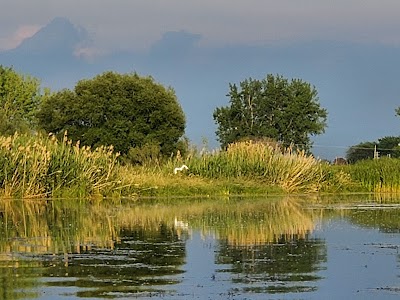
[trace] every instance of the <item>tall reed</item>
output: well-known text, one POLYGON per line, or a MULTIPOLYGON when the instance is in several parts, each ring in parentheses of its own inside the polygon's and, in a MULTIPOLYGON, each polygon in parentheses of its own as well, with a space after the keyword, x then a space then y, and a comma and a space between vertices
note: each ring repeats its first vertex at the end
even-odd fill
POLYGON ((302 151, 295 151, 290 148, 282 150, 281 148, 260 142, 248 141, 230 144, 226 151, 222 151, 200 155, 190 156, 185 159, 180 159, 181 162, 186 164, 192 174, 210 178, 236 178, 241 177, 260 180, 265 183, 279 186, 288 192, 310 192, 319 191, 326 182, 327 174, 320 161, 302 151))
POLYGON ((114 187, 116 180, 115 170, 118 154, 113 153, 113 147, 102 147, 92 150, 88 147, 80 146, 78 141, 74 146, 65 134, 63 141, 58 141, 53 135, 48 137, 39 135, 35 136, 17 133, 12 136, 0 137, 0 193, 5 197, 17 197, 62 196, 65 192, 70 196, 84 197, 95 194, 102 194, 114 187))
POLYGON ((400 159, 383 157, 383 158, 372 160, 363 160, 358 162, 353 165, 341 166, 342 170, 348 173, 354 181, 359 183, 364 189, 370 192, 400 193, 400 159))

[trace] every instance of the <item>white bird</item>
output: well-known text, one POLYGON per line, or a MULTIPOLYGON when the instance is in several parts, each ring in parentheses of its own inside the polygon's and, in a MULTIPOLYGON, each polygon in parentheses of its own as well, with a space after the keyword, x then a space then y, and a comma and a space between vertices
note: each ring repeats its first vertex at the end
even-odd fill
POLYGON ((188 167, 185 165, 180 166, 182 167, 178 167, 174 169, 174 174, 177 174, 178 171, 183 171, 184 169, 188 170, 188 167))
POLYGON ((188 229, 188 223, 177 219, 177 217, 175 217, 174 222, 174 227, 177 228, 183 229, 186 230, 188 229))

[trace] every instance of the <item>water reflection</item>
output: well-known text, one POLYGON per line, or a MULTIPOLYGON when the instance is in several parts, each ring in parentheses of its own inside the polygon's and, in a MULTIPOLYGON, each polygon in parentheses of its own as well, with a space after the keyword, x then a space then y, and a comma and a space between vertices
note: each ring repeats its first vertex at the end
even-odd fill
POLYGON ((316 273, 323 268, 320 264, 326 261, 326 249, 323 240, 310 238, 309 234, 313 231, 320 214, 315 211, 305 210, 301 202, 292 198, 285 198, 276 200, 262 201, 241 201, 230 203, 211 210, 206 210, 200 219, 203 230, 208 227, 216 234, 219 240, 219 248, 217 252, 216 263, 222 266, 218 271, 232 274, 232 281, 234 285, 231 292, 235 294, 240 293, 281 293, 311 291, 317 288, 311 283, 321 278, 316 273))
MULTIPOLYGON (((356 210, 341 209, 336 207, 325 209, 320 205, 323 199, 287 198, 271 199, 227 199, 147 200, 140 203, 129 200, 92 202, 72 200, 42 201, 0 201, 0 299, 42 298, 52 294, 52 299, 67 295, 71 298, 90 297, 97 298, 162 297, 166 299, 185 299, 194 288, 213 286, 215 290, 207 291, 212 299, 222 299, 234 295, 241 295, 256 299, 266 293, 270 295, 294 293, 309 295, 317 291, 327 265, 327 247, 325 239, 314 234, 325 220, 345 217, 362 226, 368 226, 371 218, 375 220, 374 226, 393 232, 399 229, 398 212, 371 210, 366 214, 357 214, 356 210), (199 245, 209 245, 209 256, 200 260, 205 250, 199 245)), ((326 201, 335 204, 338 200, 326 201)))
POLYGON ((317 287, 311 283, 322 278, 316 274, 323 268, 321 263, 326 261, 326 249, 323 241, 317 239, 313 239, 293 237, 289 240, 282 239, 275 244, 258 245, 254 247, 233 247, 222 243, 217 259, 218 263, 224 265, 229 264, 231 267, 223 269, 223 272, 228 272, 233 274, 233 282, 239 284, 235 290, 239 292, 243 291, 261 293, 280 293, 312 291, 317 287))
MULTIPOLYGON (((163 223, 155 214, 151 221, 135 207, 100 203, 90 204, 78 201, 3 201, 1 205, 0 248, 2 263, 1 268, 10 272, 1 272, 4 290, 3 294, 14 295, 10 298, 26 298, 27 295, 20 295, 20 290, 39 284, 38 278, 57 277, 62 280, 51 280, 47 284, 53 286, 72 286, 83 289, 76 291, 78 296, 102 297, 108 293, 136 293, 148 290, 155 291, 154 286, 176 283, 176 281, 161 276, 174 275, 182 272, 177 268, 184 263, 185 251, 184 241, 180 239, 175 229, 171 225, 163 223), (39 273, 29 277, 28 283, 25 279, 27 265, 32 262, 36 265, 27 267, 39 273), (11 274, 15 278, 11 281, 18 283, 11 285, 6 282, 11 274), (65 280, 66 276, 73 280, 65 280)), ((32 296, 38 295, 32 292, 32 296)))
POLYGON ((377 209, 373 207, 364 207, 366 208, 361 208, 347 212, 348 218, 354 223, 364 227, 376 228, 385 233, 400 233, 400 209, 384 208, 377 209))
POLYGON ((184 263, 185 249, 184 242, 178 239, 177 235, 162 223, 157 231, 144 231, 143 228, 125 229, 120 232, 122 238, 114 244, 112 249, 100 248, 94 245, 78 254, 69 254, 50 261, 45 261, 43 277, 72 277, 74 281, 53 281, 49 284, 55 286, 66 286, 71 285, 81 288, 91 287, 96 289, 78 291, 77 295, 81 297, 106 297, 109 293, 134 294, 146 292, 155 292, 154 286, 174 284, 179 281, 164 276, 176 275, 182 272, 178 267, 184 263))
POLYGON ((270 199, 267 201, 252 201, 248 199, 245 201, 231 201, 223 205, 204 209, 200 216, 196 221, 200 221, 201 228, 206 232, 206 228, 212 228, 213 232, 217 233, 219 239, 226 240, 227 244, 234 246, 251 246, 259 244, 273 243, 279 240, 290 240, 295 237, 303 238, 314 229, 315 222, 318 217, 314 212, 304 210, 301 201, 288 197, 281 199, 270 199))

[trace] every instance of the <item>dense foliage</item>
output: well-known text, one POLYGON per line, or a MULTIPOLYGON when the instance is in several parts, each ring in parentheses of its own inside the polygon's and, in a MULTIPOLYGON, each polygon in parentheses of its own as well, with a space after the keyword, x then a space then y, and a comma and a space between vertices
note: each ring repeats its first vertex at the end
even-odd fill
POLYGON ((347 160, 351 163, 354 163, 361 160, 370 159, 374 158, 374 155, 377 155, 380 157, 385 157, 400 158, 400 137, 388 136, 378 139, 378 141, 370 142, 364 142, 350 147, 347 152, 346 155, 347 160), (375 154, 375 148, 378 153, 375 154))
POLYGON ((26 132, 33 129, 35 126, 35 114, 41 100, 42 96, 40 92, 40 82, 35 78, 19 74, 13 68, 0 66, 0 135, 9 135, 14 134, 15 131, 22 132, 26 132))
POLYGON ((239 87, 235 84, 229 84, 230 106, 220 107, 215 110, 213 116, 218 126, 216 133, 221 144, 224 148, 230 143, 249 138, 272 138, 286 146, 292 145, 305 150, 309 150, 311 146, 310 135, 315 135, 323 133, 326 126, 327 111, 320 106, 316 89, 309 84, 298 79, 293 79, 289 81, 281 76, 274 76, 270 74, 262 80, 247 79, 240 83, 239 87))
POLYGON ((73 90, 63 90, 53 95, 44 101, 38 116, 40 126, 48 132, 52 132, 60 137, 67 131, 68 137, 75 141, 81 140, 81 144, 93 147, 113 145, 116 151, 126 154, 132 148, 140 148, 145 147, 155 149, 164 155, 168 156, 176 150, 178 141, 184 133, 185 125, 185 116, 173 90, 155 82, 151 77, 141 77, 137 74, 120 74, 112 72, 106 72, 91 79, 79 81, 73 90))
POLYGON ((360 160, 368 159, 372 159, 374 156, 374 151, 376 145, 378 145, 374 142, 362 142, 349 148, 346 153, 346 158, 349 163, 354 163, 360 160))

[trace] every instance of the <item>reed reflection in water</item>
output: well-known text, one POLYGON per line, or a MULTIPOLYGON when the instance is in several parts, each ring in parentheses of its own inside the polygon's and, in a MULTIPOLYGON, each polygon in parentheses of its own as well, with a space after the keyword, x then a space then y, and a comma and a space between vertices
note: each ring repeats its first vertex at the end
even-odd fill
MULTIPOLYGON (((312 290, 313 286, 302 282, 313 282, 320 278, 314 274, 321 268, 326 256, 324 242, 309 237, 320 217, 319 211, 304 210, 297 200, 287 199, 193 199, 181 201, 160 200, 137 203, 130 201, 103 201, 90 203, 75 200, 45 201, 0 201, 0 242, 1 294, 14 298, 41 297, 41 292, 54 293, 54 288, 61 288, 62 292, 80 297, 119 297, 142 296, 185 297, 185 290, 191 290, 202 278, 194 278, 189 282, 185 276, 187 261, 186 244, 195 231, 205 239, 212 237, 215 241, 216 255, 213 260, 199 263, 215 265, 216 273, 237 274, 228 279, 231 283, 220 295, 232 293, 284 293, 289 290, 299 292, 312 290)), ((208 279, 216 274, 207 274, 208 279)))
POLYGON ((300 201, 290 198, 260 203, 247 201, 225 206, 222 211, 207 214, 203 219, 211 223, 219 238, 219 249, 216 256, 216 261, 219 273, 229 273, 234 286, 231 290, 235 293, 258 293, 265 294, 311 292, 317 289, 312 283, 322 278, 317 273, 325 268, 323 264, 326 260, 326 248, 323 240, 316 239, 310 236, 319 220, 320 214, 316 211, 305 210, 300 201))

